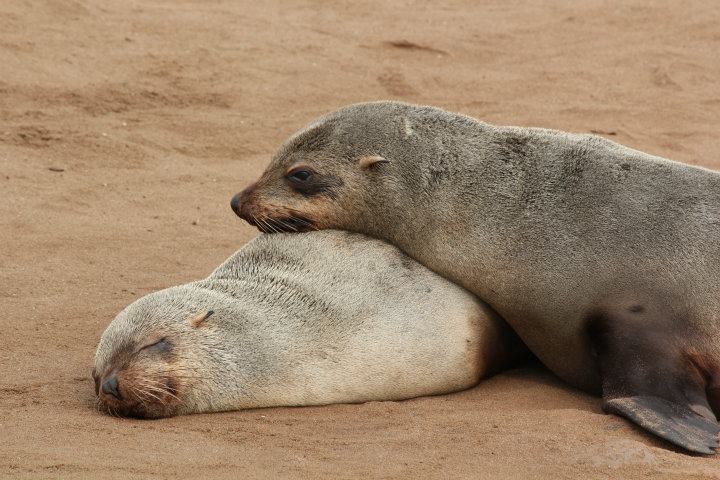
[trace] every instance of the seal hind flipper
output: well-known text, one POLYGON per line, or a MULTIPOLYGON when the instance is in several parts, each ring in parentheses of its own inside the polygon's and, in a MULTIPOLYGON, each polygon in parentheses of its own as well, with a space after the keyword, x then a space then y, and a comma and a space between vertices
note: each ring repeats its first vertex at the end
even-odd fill
POLYGON ((673 444, 692 452, 703 454, 714 454, 716 449, 720 446, 720 426, 716 421, 700 416, 685 406, 654 396, 635 396, 631 397, 607 399, 603 405, 603 410, 608 413, 612 413, 625 417, 638 425, 673 444))
POLYGON ((704 454, 713 454, 719 446, 720 427, 708 401, 706 391, 707 381, 674 337, 674 325, 682 324, 676 320, 670 309, 659 301, 651 305, 636 305, 598 310, 589 315, 587 325, 589 337, 596 354, 602 382, 603 408, 606 412, 620 415, 658 436, 689 451, 704 454))

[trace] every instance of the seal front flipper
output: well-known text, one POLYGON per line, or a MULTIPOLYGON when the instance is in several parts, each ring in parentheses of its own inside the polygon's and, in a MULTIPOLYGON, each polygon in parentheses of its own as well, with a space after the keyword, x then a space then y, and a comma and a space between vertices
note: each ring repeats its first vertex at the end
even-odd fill
POLYGON ((689 451, 704 454, 713 454, 720 445, 718 437, 720 433, 720 427, 717 422, 699 415, 686 406, 671 402, 662 398, 653 396, 635 396, 631 397, 606 399, 603 405, 604 411, 622 416, 632 421, 647 430, 668 441, 689 451))
POLYGON ((719 446, 720 427, 708 402, 706 392, 707 382, 703 374, 684 351, 678 336, 673 335, 673 325, 683 325, 673 315, 659 311, 659 307, 634 305, 627 307, 598 310, 588 317, 588 333, 597 358, 602 380, 603 408, 606 412, 623 416, 648 431, 672 443, 689 451, 702 454, 713 454, 719 446))

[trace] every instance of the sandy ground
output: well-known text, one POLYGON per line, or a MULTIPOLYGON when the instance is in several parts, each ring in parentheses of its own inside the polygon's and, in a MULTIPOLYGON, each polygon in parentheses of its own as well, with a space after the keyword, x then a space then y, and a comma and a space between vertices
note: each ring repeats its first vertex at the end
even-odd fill
POLYGON ((720 458, 691 457, 673 451, 618 418, 601 414, 600 401, 563 385, 539 366, 512 370, 459 394, 408 401, 293 409, 271 409, 146 421, 116 419, 94 412, 90 373, 96 340, 115 313, 142 294, 204 276, 257 233, 231 214, 228 199, 257 176, 280 141, 316 115, 350 102, 388 98, 433 104, 496 123, 542 126, 581 132, 593 131, 636 148, 690 163, 720 168, 720 8, 714 0, 686 2, 510 1, 436 3, 404 1, 362 3, 308 2, 3 0, 0 11, 0 477, 174 477, 183 475, 242 478, 720 478, 720 458))

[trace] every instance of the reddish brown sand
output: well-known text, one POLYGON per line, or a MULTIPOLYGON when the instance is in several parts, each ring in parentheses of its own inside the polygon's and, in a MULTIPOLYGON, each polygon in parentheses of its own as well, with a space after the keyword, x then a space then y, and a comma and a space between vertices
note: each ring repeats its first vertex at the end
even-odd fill
POLYGON ((182 475, 239 478, 720 478, 720 458, 687 457, 617 418, 602 414, 599 400, 569 388, 537 366, 508 372, 459 394, 408 401, 291 409, 271 409, 146 421, 111 418, 94 411, 90 371, 97 339, 116 312, 142 294, 203 276, 257 233, 231 214, 228 199, 259 174, 275 148, 284 138, 318 114, 355 101, 390 98, 437 105, 496 123, 542 126, 581 132, 593 131, 633 147, 690 163, 720 168, 720 8, 714 0, 688 2, 512 1, 434 3, 405 1, 337 5, 330 2, 135 1, 3 0, 0 4, 0 313, 0 477, 174 477, 182 475))

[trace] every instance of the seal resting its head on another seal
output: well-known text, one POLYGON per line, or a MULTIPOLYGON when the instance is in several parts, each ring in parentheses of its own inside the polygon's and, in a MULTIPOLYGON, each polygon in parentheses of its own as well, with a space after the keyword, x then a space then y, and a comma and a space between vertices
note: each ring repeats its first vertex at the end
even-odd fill
POLYGON ((720 413, 720 174, 636 151, 596 136, 533 128, 499 127, 435 108, 392 102, 354 104, 320 118, 287 140, 259 180, 234 197, 231 204, 237 215, 267 232, 334 228, 364 233, 393 243, 419 262, 478 295, 506 320, 544 364, 572 385, 603 396, 605 410, 623 415, 659 436, 693 452, 712 453, 717 446, 719 429, 715 415, 720 413))
POLYGON ((400 399, 458 391, 474 385, 479 378, 524 357, 527 350, 508 326, 473 295, 423 267, 389 244, 357 234, 324 230, 303 235, 261 235, 240 250, 203 280, 152 293, 127 306, 107 327, 97 349, 93 375, 100 406, 112 414, 150 418, 192 413, 275 406, 296 406, 400 399))

